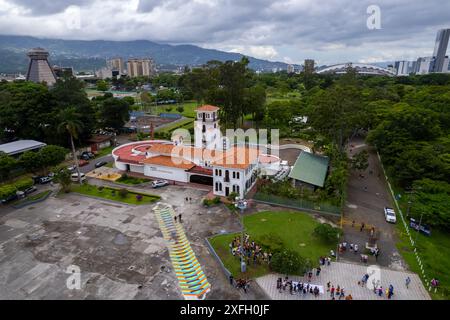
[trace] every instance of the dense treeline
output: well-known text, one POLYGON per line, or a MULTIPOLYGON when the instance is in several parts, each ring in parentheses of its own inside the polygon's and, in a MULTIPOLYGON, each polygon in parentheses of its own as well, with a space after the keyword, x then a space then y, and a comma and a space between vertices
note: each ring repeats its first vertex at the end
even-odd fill
POLYGON ((72 109, 72 119, 80 124, 77 129, 76 135, 77 141, 82 142, 89 138, 95 129, 108 127, 119 130, 129 118, 129 110, 134 101, 125 98, 121 100, 113 98, 108 92, 104 97, 97 98, 92 101, 89 100, 84 89, 84 84, 71 76, 58 80, 52 88, 48 89, 45 85, 28 82, 0 82, 0 132, 0 140, 7 141, 13 138, 33 139, 56 145, 70 146, 70 133, 66 130, 60 130, 61 123, 65 122, 68 114, 67 110, 72 109))

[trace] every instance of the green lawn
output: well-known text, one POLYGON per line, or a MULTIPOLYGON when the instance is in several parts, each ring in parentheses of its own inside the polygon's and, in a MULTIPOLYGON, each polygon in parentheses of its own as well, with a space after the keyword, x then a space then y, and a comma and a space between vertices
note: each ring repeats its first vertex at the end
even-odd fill
POLYGON ((144 107, 146 111, 150 112, 155 115, 159 115, 161 113, 181 113, 176 109, 180 106, 183 106, 184 110, 181 114, 185 117, 190 118, 195 118, 196 114, 195 110, 196 110, 198 106, 196 102, 183 102, 185 103, 166 105, 159 105, 157 106, 153 105, 149 105, 144 107))
MULTIPOLYGON (((432 233, 431 238, 421 234, 418 235, 416 244, 419 255, 421 257, 424 269, 429 281, 433 278, 438 278, 441 284, 441 289, 436 294, 432 292, 432 299, 450 299, 450 236, 446 233, 432 228, 432 233)), ((399 217, 397 227, 399 237, 399 241, 397 247, 402 256, 412 271, 420 275, 423 281, 422 273, 411 245, 409 238, 399 217)), ((408 196, 403 194, 399 202, 403 214, 406 214, 407 208, 408 196)), ((409 229, 415 241, 417 234, 414 230, 409 229)), ((395 194, 401 193, 399 189, 395 187, 395 194)))
POLYGON ((129 191, 126 197, 121 197, 119 194, 119 189, 107 187, 100 191, 97 186, 86 184, 81 185, 72 185, 71 191, 86 195, 124 203, 136 205, 143 205, 153 203, 159 200, 160 198, 159 196, 147 194, 133 192, 129 191), (140 201, 137 200, 137 195, 142 195, 142 200, 140 201), (113 191, 116 193, 113 195, 113 191))
POLYGON ((130 185, 137 185, 149 182, 151 182, 152 181, 148 179, 138 178, 132 177, 124 175, 119 179, 115 181, 118 183, 120 183, 130 185))
POLYGON ((194 126, 194 119, 192 118, 187 118, 189 119, 185 119, 179 122, 174 123, 163 128, 159 130, 156 130, 156 132, 171 132, 177 129, 183 128, 188 130, 190 128, 194 126))
MULTIPOLYGON (((247 233, 256 241, 264 235, 275 234, 281 238, 285 247, 296 251, 303 257, 309 259, 314 265, 318 264, 319 257, 327 255, 334 246, 324 243, 313 235, 314 230, 320 223, 307 214, 296 212, 288 212, 284 211, 274 212, 269 211, 247 216, 243 219, 247 233)), ((213 246, 225 265, 235 278, 244 276, 252 278, 261 276, 269 272, 267 265, 248 266, 246 275, 241 275, 240 268, 239 259, 230 253, 229 244, 236 235, 235 233, 230 235, 220 235, 213 238, 210 241, 213 246)))

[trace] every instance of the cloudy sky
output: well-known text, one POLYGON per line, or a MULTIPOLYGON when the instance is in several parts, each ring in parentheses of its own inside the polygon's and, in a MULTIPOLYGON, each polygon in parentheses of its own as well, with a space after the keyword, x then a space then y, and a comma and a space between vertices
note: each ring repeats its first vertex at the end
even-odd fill
POLYGON ((313 58, 324 64, 340 62, 372 62, 411 59, 432 54, 437 29, 450 28, 450 1, 446 0, 273 0, 0 0, 0 33, 55 38, 92 40, 96 39, 111 40, 128 40, 145 39, 162 43, 181 44, 187 43, 220 50, 238 52, 264 59, 300 63, 306 58, 313 58), (381 29, 370 30, 367 26, 367 8, 371 5, 377 5, 381 11, 381 29))

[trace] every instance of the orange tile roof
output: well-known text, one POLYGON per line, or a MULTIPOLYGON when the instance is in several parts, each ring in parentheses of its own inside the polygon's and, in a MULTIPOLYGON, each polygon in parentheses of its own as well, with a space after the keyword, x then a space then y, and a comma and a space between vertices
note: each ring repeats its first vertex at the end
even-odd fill
POLYGON ((186 170, 190 170, 196 166, 194 163, 184 160, 180 158, 165 156, 157 156, 149 158, 143 160, 144 165, 145 164, 154 165, 177 168, 186 170))
POLYGON ((220 108, 215 106, 209 105, 206 105, 202 106, 196 109, 196 111, 211 112, 217 111, 221 109, 220 108))
POLYGON ((229 150, 227 150, 223 156, 219 159, 211 163, 216 166, 220 166, 226 168, 244 169, 248 168, 251 164, 256 163, 260 152, 257 148, 239 147, 234 147, 229 150))

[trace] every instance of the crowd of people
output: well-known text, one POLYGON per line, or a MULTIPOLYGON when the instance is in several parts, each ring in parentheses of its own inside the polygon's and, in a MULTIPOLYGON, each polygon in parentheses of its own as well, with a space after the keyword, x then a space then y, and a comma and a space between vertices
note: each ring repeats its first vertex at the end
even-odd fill
POLYGON ((242 257, 246 258, 247 265, 250 265, 252 261, 254 265, 261 262, 265 263, 270 264, 272 257, 272 253, 267 251, 263 251, 262 246, 258 244, 254 241, 250 241, 250 236, 245 233, 243 245, 240 243, 242 242, 241 237, 238 236, 234 238, 230 244, 229 243, 230 250, 233 256, 242 257))
POLYGON ((283 278, 285 279, 279 278, 277 280, 277 289, 278 289, 280 293, 287 290, 289 291, 291 295, 301 295, 305 296, 308 294, 313 295, 317 298, 320 294, 320 290, 318 286, 311 285, 310 283, 306 283, 298 282, 290 280, 289 279, 288 277, 283 278))

